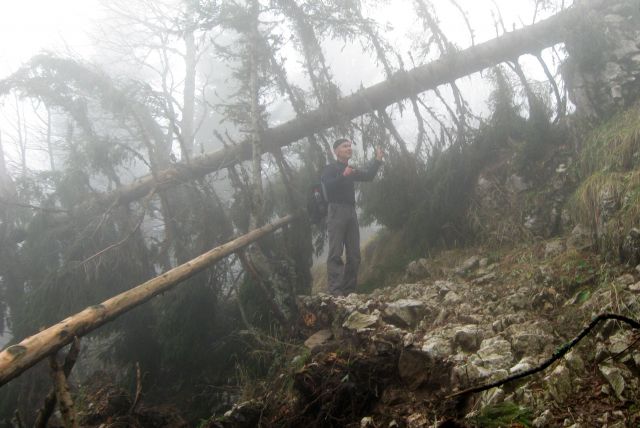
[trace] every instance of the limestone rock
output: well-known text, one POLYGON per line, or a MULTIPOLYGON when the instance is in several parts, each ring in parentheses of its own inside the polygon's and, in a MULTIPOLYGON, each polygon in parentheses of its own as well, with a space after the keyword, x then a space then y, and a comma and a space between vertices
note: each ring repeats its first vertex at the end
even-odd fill
POLYGON ((464 275, 473 270, 479 267, 480 260, 480 256, 475 255, 471 257, 470 257, 463 262, 457 269, 456 267, 456 273, 460 275, 464 275))
POLYGON ((540 353, 544 351, 546 345, 552 343, 552 337, 549 336, 541 332, 518 332, 512 336, 512 347, 515 352, 523 355, 540 353))
POLYGON ((547 242, 545 246, 545 258, 551 258, 560 255, 566 251, 566 247, 564 241, 558 239, 547 242))
POLYGON ((452 291, 448 293, 447 293, 444 299, 444 302, 450 304, 454 305, 460 303, 462 300, 461 296, 456 293, 452 291))
POLYGON ((482 336, 482 332, 477 325, 468 325, 457 328, 455 331, 454 338, 454 343, 462 349, 467 352, 472 352, 478 349, 483 338, 482 336))
POLYGON ((580 356, 575 350, 571 350, 570 352, 566 354, 564 358, 567 366, 571 372, 575 375, 580 375, 584 373, 585 367, 583 359, 580 356))
POLYGON ((304 343, 305 346, 311 350, 312 350, 326 343, 333 337, 333 333, 329 330, 325 329, 319 331, 315 333, 307 339, 304 343))
POLYGON ((500 369, 508 369, 512 366, 513 356, 510 343, 500 337, 492 337, 482 341, 479 349, 476 354, 478 358, 473 359, 481 366, 495 370, 500 369))
POLYGON ((615 282, 624 286, 629 286, 635 283, 636 282, 634 276, 631 274, 624 274, 616 278, 615 282))
POLYGON ((377 324, 380 318, 379 314, 371 314, 367 315, 357 311, 352 312, 343 324, 343 327, 352 330, 359 330, 371 327, 377 324))
POLYGON ((406 278, 411 279, 419 279, 424 278, 429 276, 429 267, 428 260, 424 258, 420 258, 422 259, 415 260, 409 263, 407 266, 405 273, 406 278))
POLYGON ((572 389, 570 373, 566 366, 560 364, 544 379, 547 386, 547 390, 552 399, 561 405, 572 395, 572 389))
POLYGON ((547 409, 539 416, 532 421, 532 426, 535 428, 544 428, 550 426, 552 415, 551 410, 547 409))
POLYGON ((566 244, 567 248, 574 249, 579 250, 577 251, 585 250, 593 246, 592 234, 588 228, 578 223, 573 229, 570 236, 567 240, 566 244))
POLYGON ((511 174, 513 175, 509 176, 505 184, 507 191, 514 193, 520 193, 525 191, 531 188, 531 185, 524 180, 524 178, 516 174, 511 174))
POLYGON ((424 302, 413 299, 401 299, 396 301, 389 303, 384 310, 384 314, 388 321, 389 322, 400 327, 415 327, 424 316, 426 312, 426 308, 424 302))
POLYGON ((522 359, 515 365, 509 369, 510 374, 512 374, 516 373, 523 372, 532 368, 535 366, 534 361, 532 361, 531 357, 525 357, 522 359))
POLYGON ((452 346, 450 340, 447 339, 440 336, 432 336, 427 339, 424 343, 421 350, 434 359, 444 359, 453 354, 452 346))
POLYGON ((616 395, 620 400, 623 400, 622 394, 625 389, 626 385, 625 381, 619 368, 612 366, 603 364, 599 366, 599 370, 604 377, 612 388, 616 395))
POLYGON ((427 416, 421 413, 414 413, 406 418, 407 427, 410 428, 419 428, 427 426, 428 422, 427 416))
POLYGON ((360 422, 360 427, 363 428, 372 428, 376 426, 372 417, 370 416, 365 416, 367 417, 363 417, 360 422))

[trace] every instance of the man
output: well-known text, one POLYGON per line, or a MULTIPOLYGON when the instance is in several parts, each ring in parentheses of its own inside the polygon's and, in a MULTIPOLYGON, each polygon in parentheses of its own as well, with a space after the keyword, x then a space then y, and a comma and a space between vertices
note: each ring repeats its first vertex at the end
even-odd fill
POLYGON ((325 167, 322 174, 321 181, 324 187, 328 203, 328 216, 327 221, 329 241, 329 250, 327 264, 328 290, 333 295, 346 295, 355 291, 357 283, 357 277, 360 261, 360 243, 359 228, 355 206, 355 196, 354 181, 371 181, 375 176, 382 162, 383 152, 381 148, 376 148, 376 159, 365 169, 355 169, 347 164, 352 156, 352 143, 348 138, 335 140, 333 146, 336 162, 325 167), (342 260, 342 251, 346 249, 346 265, 342 260))

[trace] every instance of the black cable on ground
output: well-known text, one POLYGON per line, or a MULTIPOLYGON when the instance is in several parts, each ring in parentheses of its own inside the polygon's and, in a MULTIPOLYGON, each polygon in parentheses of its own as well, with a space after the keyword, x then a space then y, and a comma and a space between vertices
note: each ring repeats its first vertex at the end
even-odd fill
POLYGON ((581 340, 599 323, 606 320, 613 319, 626 323, 635 329, 640 329, 640 322, 619 314, 603 313, 592 319, 588 326, 583 329, 578 336, 569 342, 565 343, 562 347, 555 351, 551 358, 550 358, 538 366, 521 372, 516 373, 503 379, 487 384, 466 389, 449 395, 445 397, 447 399, 479 392, 503 385, 509 382, 529 376, 544 370, 557 360, 561 358, 573 347, 581 340))

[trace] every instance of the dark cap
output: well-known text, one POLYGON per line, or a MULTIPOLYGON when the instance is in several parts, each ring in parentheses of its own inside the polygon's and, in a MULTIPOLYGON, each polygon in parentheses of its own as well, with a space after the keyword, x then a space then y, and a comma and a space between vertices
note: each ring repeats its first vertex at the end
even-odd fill
POLYGON ((346 138, 342 138, 335 140, 333 144, 333 148, 334 150, 340 145, 345 142, 351 142, 354 146, 355 144, 355 142, 346 138))

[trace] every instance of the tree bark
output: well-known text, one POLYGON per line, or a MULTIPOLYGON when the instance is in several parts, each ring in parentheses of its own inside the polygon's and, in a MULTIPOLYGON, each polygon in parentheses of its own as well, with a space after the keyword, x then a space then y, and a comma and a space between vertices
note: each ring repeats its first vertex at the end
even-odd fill
MULTIPOLYGON (((49 419, 55 410, 55 406, 57 401, 56 389, 55 387, 48 393, 43 406, 37 413, 36 420, 34 424, 34 428, 46 428, 48 424, 49 419)), ((74 338, 73 342, 64 362, 63 371, 65 378, 68 378, 72 369, 76 362, 80 351, 80 342, 78 338, 74 338)))
POLYGON ((9 347, 0 353, 0 387, 47 356, 55 353, 64 346, 73 341, 74 337, 81 337, 158 295, 171 289, 181 282, 201 271, 226 256, 291 222, 295 217, 289 215, 213 249, 165 273, 99 304, 90 307, 24 340, 18 344, 9 347))
MULTIPOLYGON (((278 126, 263 131, 261 138, 264 152, 288 145, 309 135, 375 110, 379 110, 404 99, 498 64, 528 53, 535 54, 545 48, 564 41, 573 24, 589 9, 599 9, 608 3, 602 0, 593 0, 583 5, 572 7, 536 24, 507 33, 497 38, 455 53, 444 55, 439 59, 408 71, 399 71, 385 81, 361 90, 338 100, 335 104, 323 106, 278 126)), ((235 146, 193 158, 189 164, 180 163, 159 173, 156 181, 148 175, 115 192, 104 195, 105 202, 128 203, 143 197, 154 185, 163 190, 189 180, 193 180, 251 158, 252 148, 250 140, 235 146)))
POLYGON ((78 428, 79 426, 75 409, 66 376, 65 375, 63 369, 58 362, 56 354, 49 355, 49 357, 57 400, 60 411, 66 428, 78 428))

